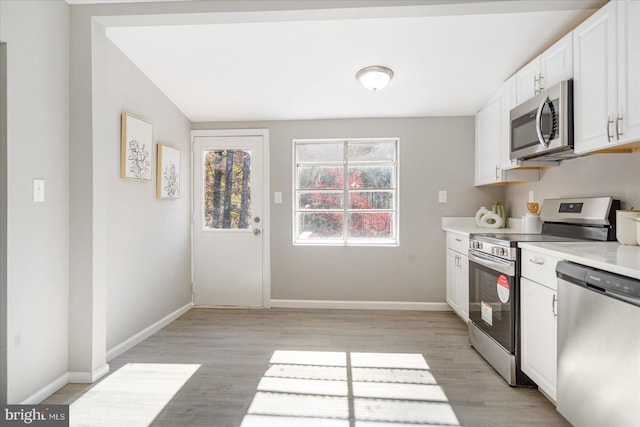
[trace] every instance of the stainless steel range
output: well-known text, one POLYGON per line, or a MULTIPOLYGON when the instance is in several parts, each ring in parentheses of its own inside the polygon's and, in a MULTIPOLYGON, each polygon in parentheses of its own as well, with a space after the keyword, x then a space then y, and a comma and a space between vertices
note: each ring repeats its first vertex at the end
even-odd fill
POLYGON ((585 240, 596 240, 600 241, 615 240, 615 211, 620 208, 620 201, 609 197, 548 199, 543 202, 541 217, 543 223, 542 234, 471 234, 469 244, 469 334, 471 344, 511 386, 534 384, 520 369, 520 250, 518 244, 522 242, 543 242, 585 240))

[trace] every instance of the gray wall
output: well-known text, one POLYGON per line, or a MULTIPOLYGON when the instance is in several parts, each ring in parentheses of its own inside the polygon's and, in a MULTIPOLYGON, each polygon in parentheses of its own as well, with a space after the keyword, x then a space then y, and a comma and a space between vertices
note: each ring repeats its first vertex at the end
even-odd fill
POLYGON ((506 189, 506 198, 510 216, 519 217, 525 214, 529 190, 534 190, 536 201, 541 201, 546 198, 573 197, 612 196, 622 200, 622 209, 640 209, 640 152, 623 154, 598 154, 564 161, 559 166, 543 170, 539 182, 511 186, 506 189))
POLYGON ((190 121, 108 40, 106 46, 106 99, 105 132, 100 134, 94 142, 109 147, 101 161, 106 163, 107 176, 106 271, 106 345, 110 349, 191 301, 190 244, 190 121), (177 200, 160 200, 156 198, 156 182, 157 146, 153 147, 152 180, 148 182, 119 179, 120 131, 120 116, 122 112, 128 112, 153 123, 154 144, 158 142, 175 146, 181 150, 181 197, 177 200))
POLYGON ((63 1, 2 2, 0 6, 0 41, 6 42, 7 56, 7 199, 8 203, 7 246, 7 399, 9 403, 20 403, 38 390, 67 373, 68 350, 67 346, 69 257, 68 244, 69 222, 69 32, 69 6, 63 1), (35 177, 44 179, 46 202, 37 204, 32 201, 32 181, 35 177))
POLYGON ((372 119, 255 122, 249 123, 195 123, 193 129, 268 128, 270 132, 271 156, 271 190, 283 192, 284 204, 271 204, 271 219, 272 299, 428 302, 443 302, 445 297, 444 234, 441 230, 441 216, 472 216, 478 207, 503 198, 504 190, 496 187, 474 188, 474 117, 443 117, 439 118, 372 119), (310 138, 357 138, 363 137, 400 137, 400 247, 320 247, 292 246, 292 140, 310 138), (438 204, 438 190, 448 190, 448 204, 438 204))
POLYGON ((7 272, 7 163, 7 110, 6 47, 5 43, 0 42, 0 172, 0 284, 0 404, 7 404, 7 272))

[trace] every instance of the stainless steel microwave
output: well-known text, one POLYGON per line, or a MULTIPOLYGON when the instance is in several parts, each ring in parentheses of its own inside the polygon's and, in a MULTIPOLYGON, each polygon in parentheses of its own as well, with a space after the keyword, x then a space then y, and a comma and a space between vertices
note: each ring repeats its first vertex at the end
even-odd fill
POLYGON ((573 151, 574 142, 573 131, 573 80, 566 80, 544 90, 539 94, 514 108, 510 112, 510 158, 522 160, 547 160, 556 161, 576 157, 573 151))

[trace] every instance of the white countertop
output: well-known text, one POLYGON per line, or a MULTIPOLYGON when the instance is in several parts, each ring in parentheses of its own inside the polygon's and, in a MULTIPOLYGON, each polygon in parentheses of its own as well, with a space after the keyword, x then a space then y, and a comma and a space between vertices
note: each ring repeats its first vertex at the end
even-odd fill
POLYGON ((629 277, 637 279, 640 279, 640 246, 635 246, 623 245, 616 242, 540 242, 538 243, 519 243, 520 248, 535 250, 537 252, 592 267, 629 277))
POLYGON ((509 227, 505 228, 480 228, 476 226, 474 217, 442 217, 442 228, 444 231, 456 233, 468 236, 469 234, 478 233, 498 233, 521 234, 523 233, 521 226, 522 219, 516 218, 508 218, 508 223, 509 227))
MULTIPOLYGON (((526 243, 522 242, 517 245, 521 248, 526 248, 559 258, 592 267, 640 280, 640 246, 623 245, 616 242, 601 242, 592 241, 588 242, 536 242, 526 243)), ((508 223, 511 227, 498 229, 478 228, 473 217, 442 217, 442 230, 468 236, 474 233, 523 233, 521 226, 521 220, 516 218, 509 218, 508 223)))

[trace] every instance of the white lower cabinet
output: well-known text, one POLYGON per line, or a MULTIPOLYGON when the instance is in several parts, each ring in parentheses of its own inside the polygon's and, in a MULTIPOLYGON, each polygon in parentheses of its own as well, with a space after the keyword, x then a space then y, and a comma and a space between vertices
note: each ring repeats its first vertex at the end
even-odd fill
POLYGON ((469 280, 468 276, 469 272, 469 261, 465 251, 468 246, 468 237, 452 233, 447 233, 446 268, 446 300, 459 317, 467 323, 469 316, 468 312, 469 298, 469 280))
POLYGON ((523 250, 522 255, 523 270, 520 284, 521 294, 521 370, 534 381, 545 395, 555 403, 556 400, 557 362, 557 286, 555 276, 555 269, 558 259, 523 250), (523 276, 528 273, 534 279, 543 280, 544 284, 523 276))

